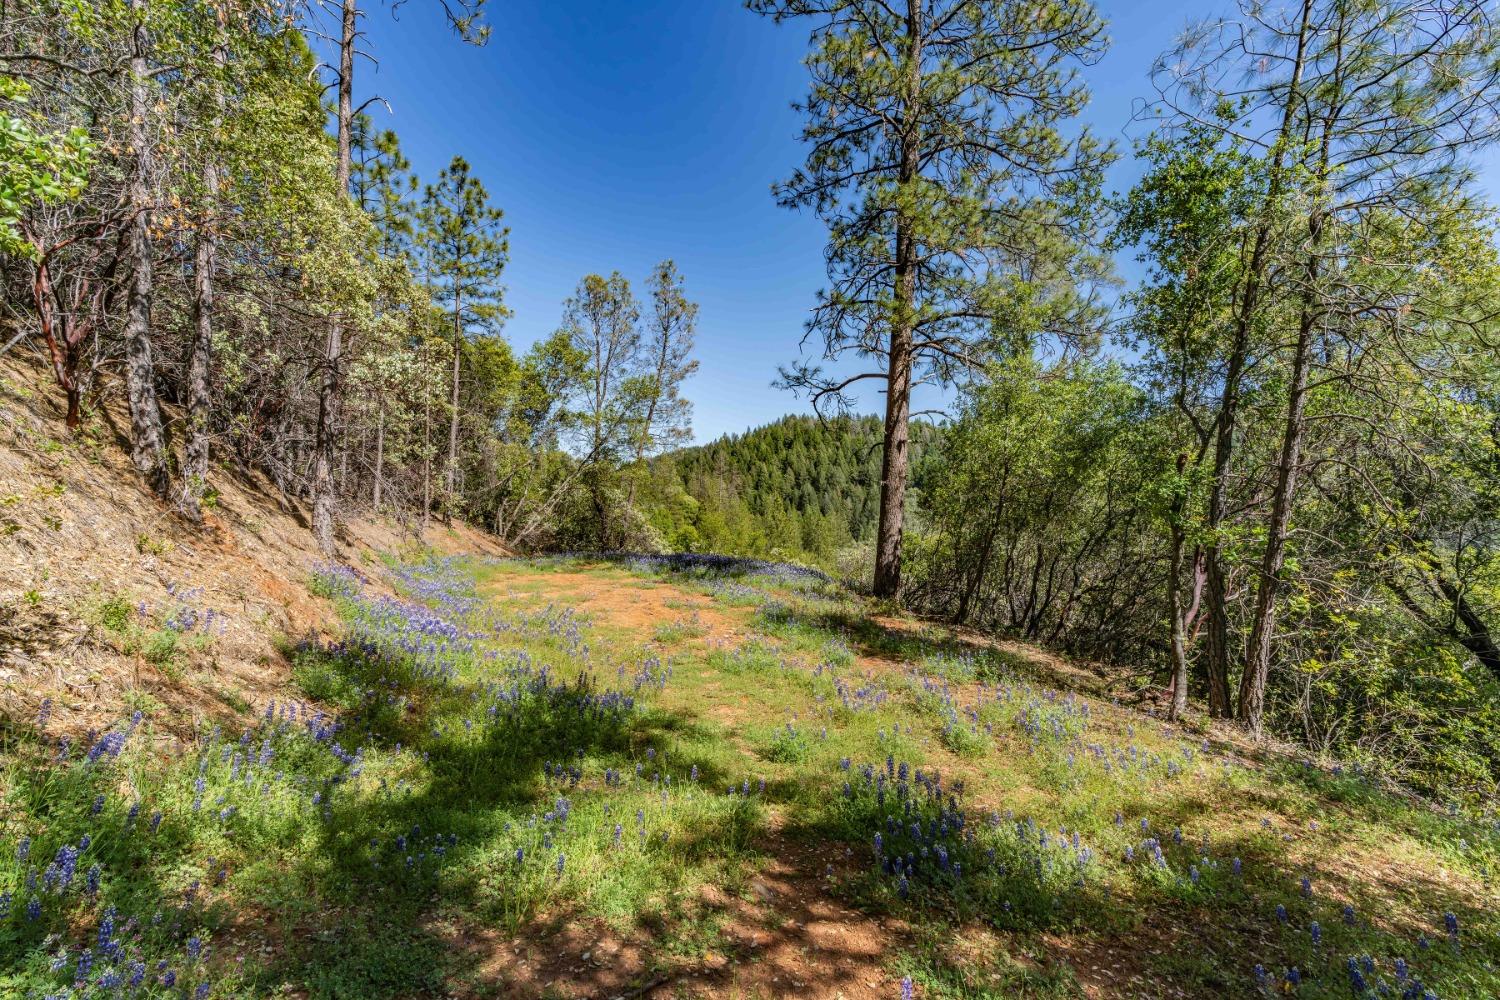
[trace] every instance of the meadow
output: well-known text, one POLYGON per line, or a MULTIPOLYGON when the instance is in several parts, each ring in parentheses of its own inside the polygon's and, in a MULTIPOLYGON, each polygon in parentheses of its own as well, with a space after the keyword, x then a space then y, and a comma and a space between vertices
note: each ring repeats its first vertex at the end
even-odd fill
MULTIPOLYGON (((1202 723, 1173 725, 1089 689, 1086 672, 881 613, 812 569, 719 557, 556 556, 532 560, 418 557, 318 568, 306 585, 335 609, 340 634, 285 642, 295 690, 248 713, 242 726, 207 725, 189 733, 146 704, 98 733, 59 733, 47 709, 0 732, 0 995, 21 997, 806 996, 967 998, 1114 997, 1486 998, 1500 995, 1500 926, 1493 875, 1500 853, 1496 818, 1422 799, 1335 763, 1281 754, 1202 723)), ((107 627, 140 650, 212 644, 219 609, 199 607, 188 590, 172 608, 110 604, 107 627)))

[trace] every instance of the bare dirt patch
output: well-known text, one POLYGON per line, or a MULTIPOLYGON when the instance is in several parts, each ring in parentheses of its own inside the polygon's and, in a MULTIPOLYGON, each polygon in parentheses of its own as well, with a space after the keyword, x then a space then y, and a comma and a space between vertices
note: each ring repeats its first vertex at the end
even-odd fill
POLYGON ((669 625, 690 617, 701 624, 705 631, 694 640, 705 643, 738 641, 748 633, 749 613, 736 614, 719 606, 712 598, 662 582, 626 577, 606 579, 596 573, 562 570, 533 571, 519 565, 494 580, 487 589, 490 596, 505 598, 519 593, 517 589, 539 585, 544 586, 549 600, 562 599, 595 622, 648 638, 658 626, 669 625))

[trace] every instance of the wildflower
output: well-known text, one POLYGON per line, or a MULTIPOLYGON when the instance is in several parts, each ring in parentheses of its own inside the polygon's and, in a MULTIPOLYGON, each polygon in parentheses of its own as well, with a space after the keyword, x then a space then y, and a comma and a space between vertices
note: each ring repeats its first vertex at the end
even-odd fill
POLYGON ((556 872, 557 876, 561 877, 564 871, 565 861, 565 854, 561 852, 558 855, 556 863, 556 872))
POLYGON ((1354 909, 1352 905, 1346 904, 1343 908, 1343 919, 1345 924, 1349 926, 1354 926, 1356 922, 1354 909))
POLYGON ((1276 916, 1279 922, 1284 925, 1288 922, 1288 914, 1286 908, 1283 904, 1277 904, 1276 909, 1276 916))
POLYGON ((1351 988, 1356 996, 1364 996, 1369 988, 1356 959, 1350 957, 1346 965, 1350 981, 1351 988))
POLYGON ((913 981, 910 976, 906 976, 901 981, 901 1000, 914 1000, 915 994, 913 981))
POLYGON ((1309 928, 1312 941, 1315 946, 1320 945, 1322 938, 1322 930, 1319 921, 1313 921, 1309 928))
POLYGON ((1304 898, 1311 898, 1312 892, 1312 885, 1309 877, 1304 876, 1300 881, 1301 893, 1304 898))

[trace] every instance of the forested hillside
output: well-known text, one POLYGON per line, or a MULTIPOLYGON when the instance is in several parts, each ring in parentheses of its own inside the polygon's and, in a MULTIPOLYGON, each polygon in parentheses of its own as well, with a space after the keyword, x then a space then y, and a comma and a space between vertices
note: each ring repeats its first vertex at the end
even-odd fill
MULTIPOLYGON (((663 456, 657 463, 662 474, 674 473, 693 503, 675 510, 661 503, 655 516, 669 542, 678 550, 728 553, 806 561, 834 568, 840 557, 855 576, 867 570, 869 546, 879 511, 880 425, 879 418, 840 416, 823 419, 793 415, 759 428, 663 456)), ((920 457, 941 432, 932 424, 919 423, 913 426, 914 451, 920 457)))
POLYGON ((34 1000, 768 998, 947 1000, 1494 1000, 1500 986, 1500 9, 1492 0, 771 0, 494 5, 481 0, 0 0, 0 996, 34 1000), (397 136, 377 65, 416 126, 397 136), (750 383, 739 369, 766 344, 783 353, 750 383), (719 149, 729 127, 766 172, 719 149), (1152 45, 1111 46, 1109 18, 1152 45))

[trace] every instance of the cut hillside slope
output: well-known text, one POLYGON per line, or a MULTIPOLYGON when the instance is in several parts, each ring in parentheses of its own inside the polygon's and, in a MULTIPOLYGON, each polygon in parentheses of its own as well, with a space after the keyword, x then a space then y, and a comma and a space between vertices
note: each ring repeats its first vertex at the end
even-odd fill
MULTIPOLYGON (((217 495, 200 528, 173 514, 146 490, 130 466, 124 434, 129 418, 119 401, 101 407, 78 435, 69 434, 46 371, 11 358, 0 365, 0 720, 32 719, 45 699, 57 731, 79 733, 103 727, 125 708, 159 705, 180 733, 190 732, 204 717, 230 721, 287 694, 289 674, 278 640, 322 631, 331 618, 328 603, 309 594, 305 581, 320 559, 303 510, 261 477, 220 466, 209 483, 217 495)), ((343 561, 354 566, 371 565, 378 554, 413 548, 418 542, 402 524, 356 516, 343 523, 339 540, 343 561)), ((465 525, 432 526, 424 543, 440 551, 496 555, 505 553, 490 537, 465 525)))

